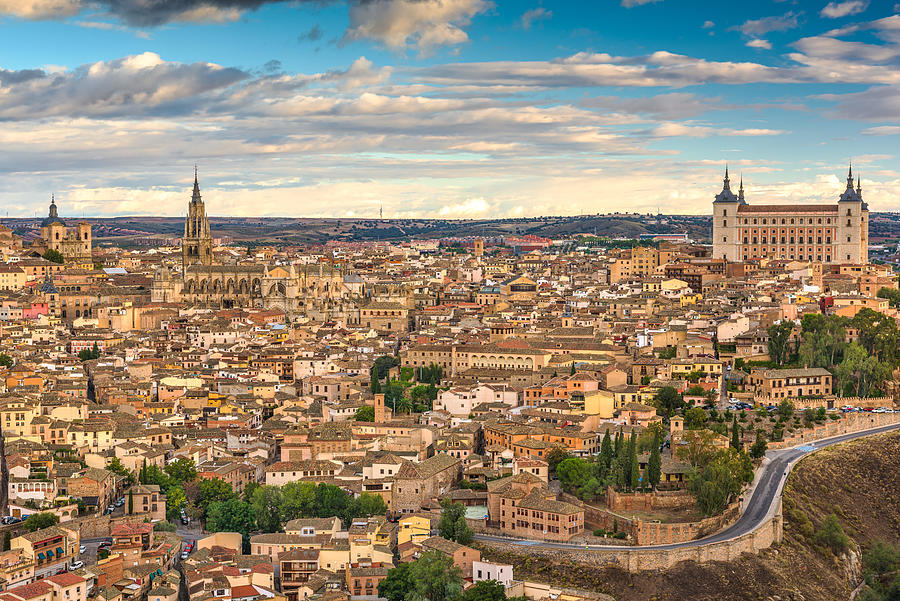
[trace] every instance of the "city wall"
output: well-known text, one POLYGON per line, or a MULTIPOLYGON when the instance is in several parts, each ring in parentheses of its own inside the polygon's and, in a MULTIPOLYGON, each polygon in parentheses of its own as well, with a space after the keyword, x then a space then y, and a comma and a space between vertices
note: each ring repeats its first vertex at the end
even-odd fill
MULTIPOLYGON (((886 425, 900 423, 900 413, 882 413, 861 412, 843 414, 840 420, 828 420, 823 424, 796 432, 780 441, 768 443, 768 449, 773 450, 787 448, 831 437, 860 431, 886 425)), ((840 401, 853 405, 853 400, 860 401, 860 399, 847 398, 840 401)))
POLYGON ((668 569, 683 561, 694 561, 700 563, 715 561, 729 561, 737 558, 744 553, 756 553, 782 540, 783 525, 782 520, 781 502, 779 499, 776 509, 752 532, 730 540, 698 546, 686 546, 669 549, 630 547, 624 547, 612 549, 584 549, 576 547, 562 549, 537 546, 524 547, 511 543, 500 543, 479 541, 480 546, 516 554, 526 553, 531 557, 543 557, 555 562, 572 562, 595 567, 614 566, 630 571, 647 571, 668 569))
POLYGON ((629 512, 633 511, 646 512, 661 509, 685 509, 694 507, 696 503, 694 498, 687 490, 657 491, 646 493, 619 493, 610 486, 607 490, 607 500, 606 504, 610 511, 617 512, 629 512))
POLYGON ((144 522, 145 518, 151 518, 151 514, 136 514, 117 517, 113 517, 109 515, 98 515, 79 518, 73 522, 78 525, 81 539, 102 538, 109 537, 114 526, 124 523, 144 522))

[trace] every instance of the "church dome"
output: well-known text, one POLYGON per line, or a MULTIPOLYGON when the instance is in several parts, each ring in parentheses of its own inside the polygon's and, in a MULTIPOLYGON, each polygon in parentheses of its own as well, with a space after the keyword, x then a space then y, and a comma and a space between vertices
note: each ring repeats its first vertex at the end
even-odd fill
POLYGON ((55 199, 52 195, 51 199, 51 203, 49 209, 49 214, 41 223, 41 227, 46 227, 54 224, 61 225, 64 227, 66 226, 65 222, 58 217, 57 209, 57 205, 55 203, 55 199))

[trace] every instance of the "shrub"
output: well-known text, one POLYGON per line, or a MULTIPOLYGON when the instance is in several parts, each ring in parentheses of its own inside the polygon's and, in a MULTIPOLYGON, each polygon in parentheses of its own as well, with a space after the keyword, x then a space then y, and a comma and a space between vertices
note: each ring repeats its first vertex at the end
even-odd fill
POLYGON ((825 518, 819 528, 816 534, 816 542, 823 545, 831 550, 833 554, 840 555, 844 553, 849 549, 850 543, 850 539, 843 530, 836 515, 832 513, 825 518))
POLYGON ((626 537, 626 533, 624 532, 616 532, 613 536, 613 538, 620 540, 624 540, 626 537))
POLYGON ((794 524, 801 535, 808 539, 812 538, 815 532, 814 526, 806 513, 799 509, 791 509, 787 511, 788 520, 794 524))
POLYGON ((176 525, 170 522, 166 521, 156 522, 153 526, 153 531, 175 532, 177 529, 176 525))
POLYGON ((602 529, 597 529, 593 531, 593 535, 599 537, 605 537, 607 533, 606 534, 606 530, 602 529))

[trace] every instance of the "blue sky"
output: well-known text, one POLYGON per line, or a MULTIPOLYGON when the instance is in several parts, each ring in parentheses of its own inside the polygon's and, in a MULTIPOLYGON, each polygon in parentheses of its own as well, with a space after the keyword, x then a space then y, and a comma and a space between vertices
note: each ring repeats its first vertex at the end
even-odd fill
POLYGON ((834 200, 851 158, 862 177, 864 194, 873 210, 900 209, 900 171, 896 163, 900 118, 900 8, 892 1, 706 3, 686 0, 559 1, 417 0, 279 1, 259 0, 0 0, 0 141, 5 151, 0 166, 0 196, 10 216, 42 214, 52 192, 66 215, 183 214, 196 161, 210 213, 224 215, 366 216, 427 217, 490 217, 623 211, 707 213, 727 161, 736 179, 743 174, 749 201, 809 202, 834 200))

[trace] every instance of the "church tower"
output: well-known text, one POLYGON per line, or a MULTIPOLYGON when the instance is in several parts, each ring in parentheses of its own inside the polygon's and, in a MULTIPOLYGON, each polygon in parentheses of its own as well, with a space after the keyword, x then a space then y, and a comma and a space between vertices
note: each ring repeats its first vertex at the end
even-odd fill
POLYGON ((194 264, 207 265, 212 265, 212 241, 208 219, 205 212, 205 207, 200 194, 196 166, 195 169, 195 177, 192 196, 188 209, 182 241, 183 265, 184 271, 189 266, 194 264))

